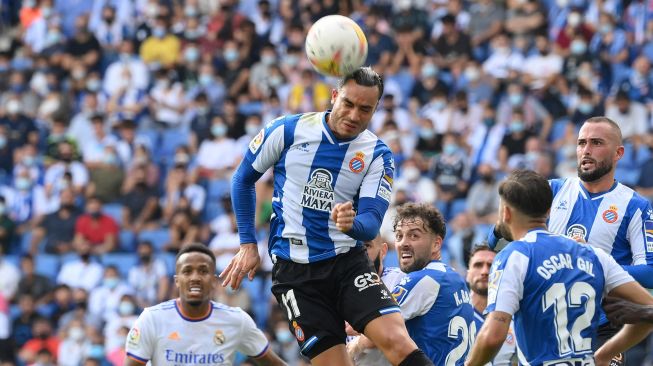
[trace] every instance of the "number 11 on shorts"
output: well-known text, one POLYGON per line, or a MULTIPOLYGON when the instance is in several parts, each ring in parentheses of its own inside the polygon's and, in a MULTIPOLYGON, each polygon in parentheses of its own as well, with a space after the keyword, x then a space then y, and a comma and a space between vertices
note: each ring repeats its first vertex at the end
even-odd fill
POLYGON ((300 316, 300 311, 294 294, 294 290, 292 289, 283 294, 282 295, 282 302, 287 312, 288 319, 291 320, 295 318, 300 316))

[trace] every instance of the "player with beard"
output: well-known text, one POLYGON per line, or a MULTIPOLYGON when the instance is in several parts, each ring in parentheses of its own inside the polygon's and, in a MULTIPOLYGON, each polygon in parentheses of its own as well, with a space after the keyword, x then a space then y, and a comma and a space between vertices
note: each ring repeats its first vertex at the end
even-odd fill
POLYGON ((127 366, 141 366, 149 362, 153 365, 232 365, 237 351, 253 358, 258 365, 286 365, 270 348, 267 338, 256 326, 250 316, 241 309, 228 306, 211 301, 212 290, 217 282, 215 257, 212 251, 202 244, 192 244, 181 249, 177 255, 176 264, 175 284, 179 292, 179 298, 167 301, 145 309, 138 318, 129 333, 126 343, 126 355, 124 363, 127 366))
MULTIPOLYGON (((385 267, 383 263, 388 251, 388 244, 382 240, 380 233, 373 240, 364 242, 367 253, 367 255, 374 265, 377 274, 381 277, 381 281, 385 284, 387 288, 392 289, 406 275, 398 267, 385 267)), ((372 343, 366 337, 356 333, 349 325, 346 333, 356 336, 348 340, 347 347, 347 351, 352 358, 356 366, 379 366, 390 365, 389 361, 385 358, 380 350, 376 349, 372 343)))
POLYGON ((653 327, 649 324, 627 325, 594 353, 592 347, 599 324, 599 313, 602 297, 607 294, 645 305, 653 304, 653 297, 643 288, 604 251, 548 231, 546 223, 553 198, 551 187, 544 178, 531 171, 518 170, 510 174, 499 187, 500 201, 498 231, 511 243, 497 254, 489 275, 487 316, 465 365, 480 366, 491 360, 503 344, 512 318, 514 321, 520 365, 589 365, 606 366, 612 357, 636 344, 647 336, 653 327))
MULTIPOLYGON (((488 279, 490 270, 496 254, 489 246, 482 244, 475 247, 471 250, 466 280, 470 289, 470 294, 471 302, 474 308, 474 321, 476 325, 476 329, 480 330, 485 320, 483 313, 487 307, 488 293, 488 279)), ((512 365, 512 361, 516 349, 515 345, 516 341, 514 335, 514 324, 511 322, 506 338, 501 348, 492 361, 491 366, 501 366, 512 365)))
MULTIPOLYGON (((612 256, 633 278, 646 288, 653 288, 653 210, 649 201, 628 187, 615 180, 615 166, 625 153, 620 128, 615 122, 605 117, 592 117, 584 122, 579 132, 577 146, 578 178, 554 179, 549 181, 554 195, 548 225, 550 231, 557 234, 562 234, 601 249, 612 256)), ((594 347, 596 349, 618 331, 618 327, 610 324, 602 313, 598 340, 594 347)), ((621 355, 614 360, 613 365, 617 366, 626 363, 621 355)), ((496 229, 488 240, 491 245, 496 242, 496 229)))
POLYGON ((407 203, 397 208, 397 213, 394 220, 395 244, 398 253, 400 269, 406 274, 394 289, 392 294, 399 304, 409 333, 419 348, 423 350, 435 365, 450 365, 462 366, 476 331, 472 306, 470 302, 469 291, 462 277, 450 267, 441 261, 441 250, 443 239, 446 234, 446 227, 442 216, 432 205, 407 203))

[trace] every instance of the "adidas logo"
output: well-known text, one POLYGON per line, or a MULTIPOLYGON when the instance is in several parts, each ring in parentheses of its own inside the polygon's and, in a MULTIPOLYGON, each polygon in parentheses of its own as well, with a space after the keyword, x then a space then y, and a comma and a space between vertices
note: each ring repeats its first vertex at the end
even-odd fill
POLYGON ((179 336, 178 332, 174 331, 175 332, 170 333, 168 337, 168 339, 173 340, 180 340, 180 336, 179 336))

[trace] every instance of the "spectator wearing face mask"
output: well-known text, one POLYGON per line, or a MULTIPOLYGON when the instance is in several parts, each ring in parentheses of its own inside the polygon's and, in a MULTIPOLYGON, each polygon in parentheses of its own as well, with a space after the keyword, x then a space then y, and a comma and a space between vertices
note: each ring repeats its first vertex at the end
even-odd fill
MULTIPOLYGON (((90 291, 89 296, 88 310, 90 314, 99 318, 106 322, 118 314, 119 308, 124 295, 130 295, 133 291, 125 281, 121 278, 117 268, 114 266, 110 265, 105 267, 103 279, 100 285, 90 291)), ((131 309, 134 313, 135 307, 131 309)))
POLYGON ((80 216, 77 220, 75 226, 75 231, 74 246, 79 250, 87 244, 91 246, 91 252, 96 255, 104 254, 112 251, 117 248, 119 227, 115 220, 102 212, 102 202, 98 196, 92 196, 88 198, 86 205, 86 213, 80 216))
POLYGON ((26 116, 23 112, 23 107, 22 103, 16 96, 8 100, 4 106, 5 113, 4 117, 0 118, 0 124, 5 126, 7 128, 8 136, 7 142, 11 147, 13 149, 20 147, 28 143, 36 145, 39 139, 38 132, 34 120, 26 116))
POLYGON ((61 358, 58 363, 59 366, 76 366, 80 364, 84 356, 84 349, 86 348, 88 340, 86 336, 86 326, 82 320, 78 319, 72 319, 63 332, 63 338, 59 345, 58 353, 66 356, 61 358))
POLYGON ((125 345, 125 338, 121 333, 121 329, 125 327, 129 328, 133 325, 137 318, 137 313, 140 312, 134 298, 131 294, 124 294, 121 297, 115 314, 109 317, 104 328, 104 348, 106 352, 108 352, 125 345))
POLYGON ((32 229, 41 219, 43 215, 48 213, 48 204, 45 190, 43 186, 32 180, 27 169, 24 169, 17 172, 10 187, 3 187, 0 191, 5 198, 9 216, 16 224, 16 232, 20 234, 32 229))
POLYGON ((131 268, 128 275, 128 283, 134 290, 134 296, 137 306, 143 308, 148 307, 165 300, 169 294, 170 284, 165 265, 162 261, 154 256, 153 244, 148 241, 141 241, 137 247, 137 252, 139 259, 139 264, 131 268))
POLYGON ((235 140, 227 136, 229 128, 221 117, 214 117, 210 130, 212 137, 202 142, 199 147, 197 155, 197 173, 199 177, 210 180, 222 179, 226 179, 228 175, 240 161, 241 154, 236 145, 235 140), (218 155, 221 159, 215 159, 218 155))
POLYGON ((18 353, 18 357, 21 362, 28 364, 33 363, 37 361, 37 356, 43 348, 53 356, 53 361, 56 361, 60 342, 59 338, 54 334, 50 320, 42 317, 35 321, 32 330, 33 338, 27 341, 18 353))
POLYGON ((78 259, 67 262, 63 264, 57 277, 57 283, 67 285, 74 289, 79 288, 89 291, 96 287, 102 281, 103 271, 103 267, 91 258, 91 245, 86 242, 77 245, 76 251, 78 255, 78 259))
POLYGON ((30 252, 33 256, 42 251, 51 254, 63 254, 70 253, 73 249, 72 245, 75 232, 75 225, 77 218, 81 215, 81 211, 75 204, 75 196, 72 188, 66 188, 61 191, 59 199, 60 205, 56 211, 46 215, 36 228, 32 232, 32 236, 30 252), (44 240, 45 242, 44 247, 38 247, 44 240))
POLYGON ((140 48, 140 55, 143 62, 149 66, 155 65, 167 68, 173 65, 177 60, 179 56, 181 48, 181 43, 178 37, 168 30, 169 25, 167 19, 163 16, 157 16, 152 27, 152 34, 142 44, 140 48))
POLYGON ((57 161, 52 165, 46 169, 44 180, 46 194, 50 197, 54 195, 60 194, 61 190, 65 188, 73 188, 75 195, 81 195, 84 191, 89 181, 89 175, 87 167, 82 163, 77 160, 74 145, 67 141, 63 141, 58 144, 58 150, 56 155, 57 161), (65 178, 69 175, 70 179, 65 178))

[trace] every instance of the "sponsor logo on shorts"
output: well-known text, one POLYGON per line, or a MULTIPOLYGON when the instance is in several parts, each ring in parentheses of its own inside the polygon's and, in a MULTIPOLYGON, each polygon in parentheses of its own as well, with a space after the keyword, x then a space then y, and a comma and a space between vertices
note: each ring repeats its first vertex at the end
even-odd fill
POLYGON ((584 225, 578 224, 574 224, 567 229, 566 236, 571 238, 574 239, 580 239, 578 238, 585 240, 586 234, 587 234, 587 230, 584 225))
POLYGON ((354 280, 354 284, 357 289, 358 287, 359 292, 371 287, 378 286, 382 283, 378 274, 374 272, 369 272, 357 276, 354 280))
POLYGON ((213 340, 216 345, 221 345, 225 343, 226 339, 226 338, 223 331, 221 330, 216 330, 214 334, 213 340))
POLYGON ((333 178, 331 172, 325 169, 320 168, 313 171, 310 179, 307 184, 303 187, 301 203, 303 207, 325 212, 331 212, 334 199, 334 194, 332 184, 333 178))
POLYGON ((303 330, 298 324, 296 321, 293 321, 292 324, 294 331, 295 337, 298 341, 303 342, 305 339, 305 334, 303 330))

